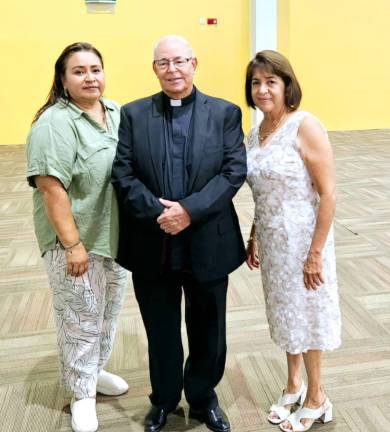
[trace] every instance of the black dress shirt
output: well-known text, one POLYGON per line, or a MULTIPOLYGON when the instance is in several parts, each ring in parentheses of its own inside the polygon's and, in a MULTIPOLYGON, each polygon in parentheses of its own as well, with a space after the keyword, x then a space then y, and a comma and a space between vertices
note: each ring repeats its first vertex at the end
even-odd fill
MULTIPOLYGON (((188 184, 190 166, 188 163, 188 154, 192 141, 193 110, 196 93, 195 87, 190 95, 180 100, 172 100, 165 94, 163 94, 164 108, 164 127, 165 147, 164 170, 164 198, 175 201, 185 198, 188 184)), ((184 231, 175 236, 168 235, 167 242, 168 240, 167 249, 168 254, 167 267, 171 270, 189 270, 188 255, 188 234, 185 229, 184 231)))

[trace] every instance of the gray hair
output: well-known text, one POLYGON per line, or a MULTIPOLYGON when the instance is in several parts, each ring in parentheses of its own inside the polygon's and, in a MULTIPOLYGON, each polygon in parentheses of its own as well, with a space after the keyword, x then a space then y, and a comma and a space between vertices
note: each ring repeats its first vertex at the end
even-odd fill
POLYGON ((170 42, 177 43, 183 45, 188 51, 188 55, 189 57, 193 57, 193 51, 191 46, 187 40, 184 37, 176 35, 166 35, 168 36, 164 36, 157 41, 154 46, 154 59, 156 58, 156 54, 159 48, 163 43, 170 42))

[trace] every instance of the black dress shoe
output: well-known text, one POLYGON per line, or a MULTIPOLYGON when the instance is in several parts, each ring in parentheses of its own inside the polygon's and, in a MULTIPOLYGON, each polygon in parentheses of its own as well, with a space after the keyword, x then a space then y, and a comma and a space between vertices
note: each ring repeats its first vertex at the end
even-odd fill
POLYGON ((200 410, 190 407, 189 416, 198 420, 205 423, 207 427, 211 430, 215 432, 230 432, 230 424, 228 419, 226 415, 222 409, 218 405, 214 408, 207 408, 200 410))
POLYGON ((146 414, 144 422, 144 432, 157 432, 161 430, 164 426, 166 424, 167 416, 170 412, 164 409, 156 407, 157 406, 152 405, 148 413, 146 414))

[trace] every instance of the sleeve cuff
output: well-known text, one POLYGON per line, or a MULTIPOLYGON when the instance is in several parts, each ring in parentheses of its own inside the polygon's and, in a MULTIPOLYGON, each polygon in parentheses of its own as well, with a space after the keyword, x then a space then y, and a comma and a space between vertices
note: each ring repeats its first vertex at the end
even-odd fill
POLYGON ((60 181, 66 191, 69 187, 71 182, 71 178, 67 178, 53 167, 41 166, 39 167, 33 167, 28 169, 27 174, 27 178, 28 184, 32 187, 36 188, 34 177, 37 176, 50 176, 54 177, 59 181, 60 181))

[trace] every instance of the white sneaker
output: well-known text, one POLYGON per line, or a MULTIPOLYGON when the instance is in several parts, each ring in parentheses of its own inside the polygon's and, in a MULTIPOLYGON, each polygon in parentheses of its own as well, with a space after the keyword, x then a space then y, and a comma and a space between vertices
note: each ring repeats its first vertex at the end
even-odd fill
POLYGON ((93 432, 97 431, 98 427, 98 422, 96 412, 96 398, 83 398, 85 399, 78 400, 72 399, 70 406, 72 415, 72 428, 74 432, 93 432))
POLYGON ((127 383, 120 377, 103 370, 102 369, 98 375, 97 382, 97 386, 96 391, 104 395, 117 396, 127 392, 128 388, 129 388, 127 383))

